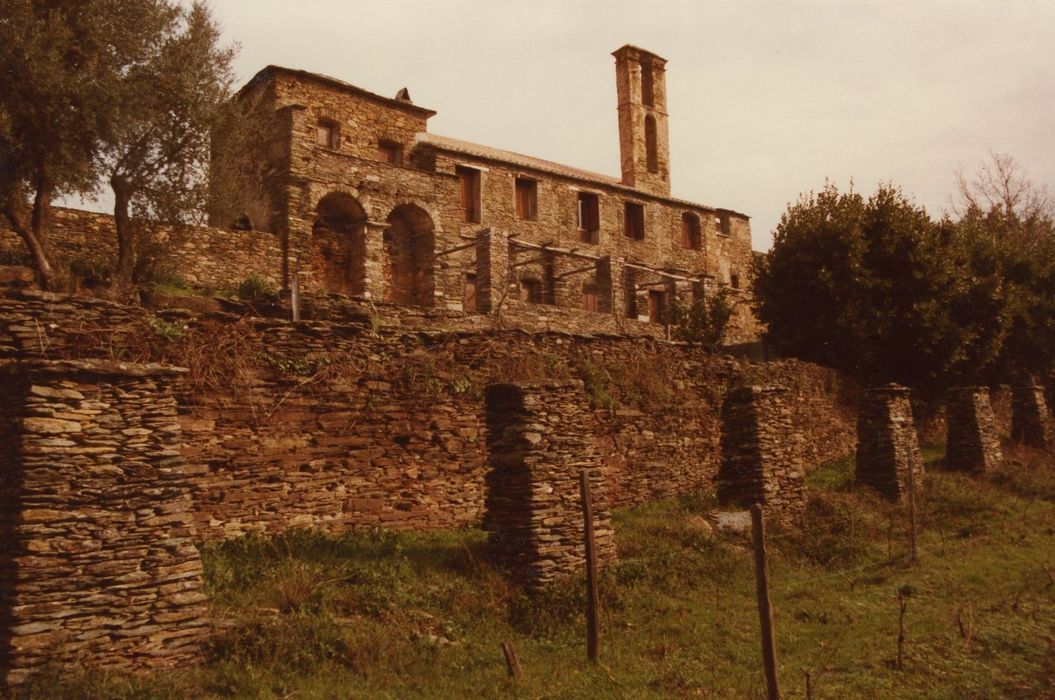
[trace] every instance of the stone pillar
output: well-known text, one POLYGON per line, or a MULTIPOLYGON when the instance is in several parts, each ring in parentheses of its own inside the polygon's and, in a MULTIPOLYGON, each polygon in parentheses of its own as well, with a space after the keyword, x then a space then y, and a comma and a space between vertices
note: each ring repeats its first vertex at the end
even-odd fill
POLYGON ((486 478, 484 529, 490 533, 489 557, 510 572, 514 579, 532 590, 563 576, 580 574, 584 569, 583 519, 580 504, 579 469, 590 468, 599 566, 612 563, 616 556, 614 533, 611 525, 606 481, 600 470, 601 461, 593 437, 593 417, 580 381, 561 383, 524 383, 491 385, 485 395, 490 468, 486 478))
POLYGON ((130 670, 182 665, 196 658, 207 629, 202 563, 194 542, 190 482, 193 476, 181 454, 181 434, 170 386, 178 371, 170 367, 64 360, 4 367, 0 381, 0 428, 5 436, 0 449, 0 678, 0 687, 14 688, 45 663, 130 670))
POLYGON ((621 317, 624 315, 625 299, 625 292, 623 286, 622 266, 623 258, 614 256, 606 256, 597 262, 597 282, 599 295, 598 310, 602 312, 614 314, 621 317))
POLYGON ((1052 441, 1050 421, 1043 388, 1031 381, 1027 383, 1020 383, 1012 385, 1012 425, 1011 434, 1014 441, 1033 447, 1042 448, 1047 447, 1052 441))
POLYGON ((786 388, 775 386, 749 386, 731 390, 723 402, 721 446, 722 458, 717 481, 718 500, 721 504, 748 507, 758 502, 779 519, 787 519, 803 511, 806 503, 806 490, 798 440, 793 428, 786 388))
POLYGON ((907 497, 909 468, 913 470, 916 489, 922 488, 923 465, 912 413, 909 389, 894 384, 868 389, 863 392, 858 411, 856 465, 856 482, 874 488, 888 500, 897 501, 907 497))
POLYGON ((509 249, 508 236, 504 233, 490 228, 481 232, 477 241, 476 257, 477 271, 477 308, 482 313, 488 314, 497 312, 507 292, 509 283, 509 249))
POLYGON ((1002 454, 988 387, 961 387, 949 390, 946 407, 947 433, 946 466, 950 469, 981 473, 998 467, 1002 461, 1002 454))
POLYGON ((363 296, 376 302, 385 300, 385 277, 384 272, 386 264, 384 242, 384 232, 391 226, 387 222, 367 221, 364 226, 364 246, 365 250, 364 269, 363 296))

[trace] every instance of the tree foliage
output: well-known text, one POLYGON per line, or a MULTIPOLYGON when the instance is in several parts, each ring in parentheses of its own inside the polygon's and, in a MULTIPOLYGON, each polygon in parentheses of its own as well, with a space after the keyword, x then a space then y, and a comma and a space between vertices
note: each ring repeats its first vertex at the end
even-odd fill
POLYGON ((165 0, 4 0, 0 20, 0 206, 4 215, 29 249, 38 281, 45 289, 56 284, 48 248, 48 228, 52 199, 68 193, 95 194, 102 178, 113 184, 118 198, 135 204, 135 212, 149 216, 197 207, 198 170, 203 160, 199 125, 210 108, 226 97, 231 53, 216 48, 217 31, 204 6, 197 3, 189 9, 165 0))
POLYGON ((675 300, 669 308, 667 321, 671 324, 674 337, 679 340, 699 345, 709 351, 714 352, 721 346, 726 330, 735 310, 735 303, 731 292, 725 287, 721 287, 714 293, 692 299, 692 303, 685 303, 675 300))
POLYGON ((951 376, 983 372, 995 359, 978 340, 992 332, 990 314, 970 302, 975 290, 957 259, 962 250, 951 235, 893 185, 883 185, 868 199, 853 191, 841 193, 830 183, 818 193, 804 196, 781 217, 772 252, 760 262, 755 286, 759 316, 768 326, 769 338, 780 351, 841 369, 869 384, 894 381, 921 388, 934 388, 951 376))
POLYGON ((768 325, 768 339, 782 352, 841 369, 869 384, 895 381, 929 393, 954 385, 990 382, 1017 374, 1050 373, 1055 342, 1055 251, 1050 200, 1009 157, 995 155, 975 178, 959 177, 961 200, 958 210, 937 223, 893 185, 883 185, 867 200, 853 190, 843 193, 829 183, 820 193, 806 195, 786 210, 777 229, 772 250, 759 264, 755 289, 760 319, 768 325))

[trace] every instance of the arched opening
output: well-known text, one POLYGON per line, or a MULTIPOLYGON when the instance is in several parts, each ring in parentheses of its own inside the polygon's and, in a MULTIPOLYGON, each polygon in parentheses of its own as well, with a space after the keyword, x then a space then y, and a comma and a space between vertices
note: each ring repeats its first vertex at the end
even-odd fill
POLYGON ((657 130, 655 117, 648 114, 645 118, 645 142, 647 169, 652 173, 656 173, 659 169, 657 147, 657 130))
POLYGON ((366 212, 358 201, 348 194, 334 192, 322 198, 316 208, 316 218, 313 225, 312 248, 312 270, 323 291, 349 295, 362 295, 365 290, 365 226, 367 218, 366 212))
POLYGON ((384 276, 384 299, 392 303, 409 305, 430 306, 434 305, 434 288, 433 267, 435 258, 433 221, 426 211, 414 204, 403 204, 394 208, 387 218, 390 227, 384 232, 383 238, 385 255, 384 276))

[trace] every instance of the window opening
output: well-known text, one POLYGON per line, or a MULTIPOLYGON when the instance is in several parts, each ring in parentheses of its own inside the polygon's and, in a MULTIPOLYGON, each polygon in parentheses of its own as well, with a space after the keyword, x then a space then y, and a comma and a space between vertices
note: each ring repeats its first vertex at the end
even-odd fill
POLYGON ((533 221, 537 220, 537 182, 528 178, 517 177, 515 180, 515 201, 516 215, 518 219, 533 221))
POLYGON ((636 240, 643 240, 645 236, 644 213, 644 205, 632 202, 626 202, 624 216, 624 233, 626 237, 636 240))
POLYGON ((380 141, 378 145, 378 160, 384 162, 395 165, 402 165, 402 147, 397 143, 389 141, 380 141))
POLYGON ((582 299, 583 303, 583 309, 587 311, 594 312, 599 311, 598 306, 599 296, 597 286, 590 284, 588 284, 583 286, 583 295, 582 299))
POLYGON ((577 222, 580 242, 592 244, 598 243, 600 225, 599 216, 599 200, 597 194, 579 192, 577 206, 577 222))
POLYGON ((700 221, 698 216, 689 212, 685 212, 682 216, 681 243, 682 247, 694 250, 700 250, 700 221))
POLYGON ((473 273, 467 273, 465 277, 465 291, 463 305, 465 311, 477 311, 477 276, 473 273))
POLYGON ((520 279, 521 299, 529 303, 536 304, 542 304, 542 285, 539 279, 520 279))
POLYGON ((480 190, 480 171, 472 168, 457 166, 456 170, 460 183, 462 221, 469 223, 480 223, 481 219, 480 190))
POLYGON ((647 168, 650 173, 657 173, 659 169, 657 146, 657 140, 656 119, 651 115, 645 116, 645 137, 646 159, 647 168))
POLYGON ((651 61, 646 59, 641 62, 641 80, 642 102, 645 106, 654 106, 654 93, 653 66, 651 61))
POLYGON ((316 139, 317 144, 326 148, 333 149, 337 149, 338 145, 338 131, 337 124, 330 120, 320 119, 317 124, 316 139))
POLYGON ((666 302, 666 293, 662 291, 650 290, 648 294, 649 310, 649 321, 653 323, 663 323, 664 321, 666 302))

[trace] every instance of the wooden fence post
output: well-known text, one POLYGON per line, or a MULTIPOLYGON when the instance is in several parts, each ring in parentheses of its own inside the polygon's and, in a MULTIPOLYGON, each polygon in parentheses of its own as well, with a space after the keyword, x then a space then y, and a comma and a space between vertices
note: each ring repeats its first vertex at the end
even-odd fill
POLYGON ((599 656, 599 627, 596 546, 595 541, 591 493, 589 479, 589 470, 583 468, 580 472, 580 491, 584 522, 584 531, 586 566, 586 576, 587 594, 586 599, 587 637, 587 655, 590 662, 597 663, 599 656))
POLYGON ((522 675, 522 669, 515 650, 511 641, 504 641, 501 646, 506 660, 508 672, 510 676, 517 680, 521 679, 522 675))
POLYGON ((780 696, 776 665, 776 656, 772 614, 769 595, 768 574, 766 557, 765 528, 762 506, 756 503, 751 509, 756 579, 756 589, 761 632, 762 649, 767 687, 767 700, 779 700, 780 696))
POLYGON ((909 531, 910 541, 910 563, 914 564, 918 564, 917 533, 916 495, 914 469, 910 458, 907 477, 908 499, 908 505, 910 525, 909 531))

